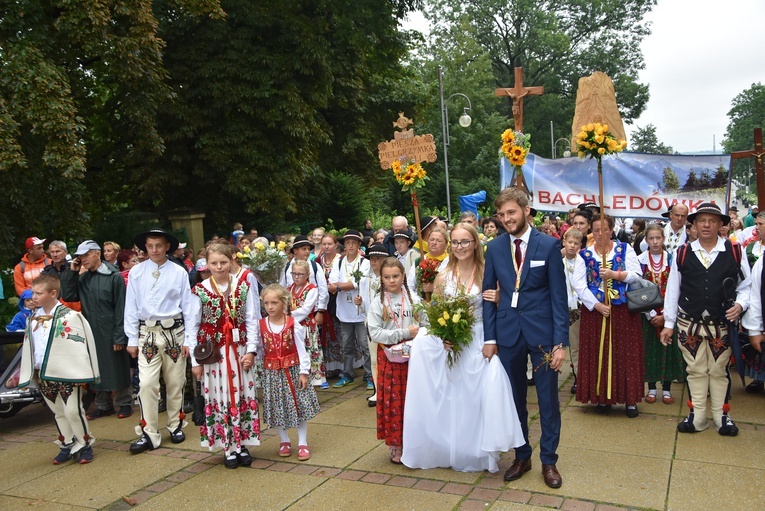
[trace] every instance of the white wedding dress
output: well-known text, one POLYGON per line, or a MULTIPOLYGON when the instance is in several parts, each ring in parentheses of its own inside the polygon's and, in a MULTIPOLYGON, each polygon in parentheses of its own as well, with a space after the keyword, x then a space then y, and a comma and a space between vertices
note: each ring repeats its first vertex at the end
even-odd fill
MULTIPOLYGON (((464 349, 451 370, 447 364, 447 353, 440 338, 429 334, 423 327, 413 341, 409 367, 404 414, 402 463, 411 468, 451 467, 455 470, 467 472, 486 470, 497 473, 500 453, 525 444, 514 401, 511 383, 498 357, 494 356, 489 362, 481 355, 484 342, 482 317, 481 290, 475 284, 470 292, 473 298, 473 307, 476 318, 472 331, 474 340, 464 349)), ((451 274, 447 274, 445 294, 454 296, 457 289, 451 274)))

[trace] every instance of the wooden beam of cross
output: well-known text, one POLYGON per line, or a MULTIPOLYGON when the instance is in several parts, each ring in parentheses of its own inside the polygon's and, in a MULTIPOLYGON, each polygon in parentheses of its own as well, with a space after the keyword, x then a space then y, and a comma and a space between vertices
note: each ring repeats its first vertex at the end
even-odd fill
POLYGON ((762 128, 754 128, 754 150, 731 152, 731 173, 733 168, 732 164, 733 160, 755 157, 755 163, 757 190, 758 206, 762 207, 765 206, 765 166, 763 162, 765 155, 765 151, 763 147, 762 128))
POLYGON ((538 86, 524 87, 523 82, 523 67, 516 67, 514 70, 515 83, 513 88, 499 88, 495 89, 494 93, 496 97, 508 96, 512 97, 513 105, 512 109, 514 121, 514 130, 519 131, 523 131, 523 98, 528 95, 542 95, 544 92, 544 86, 538 86))

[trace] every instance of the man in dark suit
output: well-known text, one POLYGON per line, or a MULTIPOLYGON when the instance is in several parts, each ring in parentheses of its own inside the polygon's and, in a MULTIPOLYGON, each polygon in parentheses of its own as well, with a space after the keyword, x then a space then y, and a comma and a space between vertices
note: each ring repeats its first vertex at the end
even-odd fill
POLYGON ((510 187, 502 191, 495 200, 498 216, 508 231, 488 244, 483 284, 483 290, 500 288, 499 304, 483 301, 483 318, 486 343, 483 355, 489 358, 497 353, 512 383, 515 403, 527 444, 515 449, 516 458, 504 476, 506 482, 518 479, 531 469, 532 448, 529 443, 528 428, 526 362, 529 353, 534 367, 539 367, 535 375, 542 430, 540 455, 545 483, 552 488, 561 487, 562 479, 556 467, 561 421, 559 405, 557 372, 564 362, 568 338, 568 307, 560 240, 544 235, 529 225, 526 217, 529 213, 528 198, 523 191, 510 187), (540 347, 552 355, 550 363, 543 363, 544 354, 540 347))

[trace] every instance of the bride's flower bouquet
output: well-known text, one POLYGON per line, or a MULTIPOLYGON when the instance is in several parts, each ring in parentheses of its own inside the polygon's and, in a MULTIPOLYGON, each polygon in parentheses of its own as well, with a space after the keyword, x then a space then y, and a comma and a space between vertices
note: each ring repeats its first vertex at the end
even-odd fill
POLYGON ((438 295, 434 295, 430 303, 420 305, 428 317, 430 325, 430 333, 440 338, 445 342, 449 342, 452 347, 447 356, 447 364, 451 368, 458 359, 464 347, 470 344, 472 337, 471 329, 475 321, 475 316, 471 308, 471 301, 469 295, 462 293, 454 297, 449 297, 438 295))

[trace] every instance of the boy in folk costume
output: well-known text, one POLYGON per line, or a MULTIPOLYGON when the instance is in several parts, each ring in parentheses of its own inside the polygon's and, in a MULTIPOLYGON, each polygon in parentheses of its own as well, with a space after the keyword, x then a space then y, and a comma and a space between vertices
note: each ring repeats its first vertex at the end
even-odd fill
POLYGON ((359 295, 362 281, 367 279, 370 272, 369 262, 360 256, 359 249, 363 239, 358 230, 348 230, 343 237, 346 254, 334 262, 329 279, 329 291, 337 294, 336 316, 340 322, 344 361, 340 379, 332 386, 337 388, 354 383, 354 357, 357 346, 362 352, 365 379, 369 390, 373 389, 374 385, 371 380, 371 364, 365 324, 366 310, 354 303, 354 298, 359 295))
POLYGON ((414 242, 412 237, 405 231, 401 232, 397 232, 393 235, 393 239, 396 249, 395 257, 401 262, 404 267, 407 284, 411 289, 416 289, 416 261, 420 258, 420 254, 418 250, 412 248, 414 242))
POLYGON ((136 454, 155 449, 161 445, 161 434, 158 429, 158 400, 160 371, 163 376, 166 387, 167 426, 172 443, 181 443, 186 439, 182 429, 185 423, 182 405, 189 346, 196 343, 193 334, 184 328, 184 319, 193 317, 192 297, 187 273, 183 267, 169 260, 168 256, 178 248, 179 240, 159 228, 135 236, 134 244, 150 258, 130 269, 125 304, 124 327, 128 340, 128 351, 133 358, 138 357, 140 386, 141 422, 136 431, 142 437, 130 446, 130 452, 136 454))
POLYGON ((87 383, 98 382, 100 377, 94 340, 89 324, 81 314, 64 306, 58 300, 60 285, 59 279, 52 275, 42 275, 31 281, 34 300, 39 307, 27 323, 23 345, 19 387, 39 386, 48 407, 53 411, 59 435, 57 443, 61 450, 52 462, 57 465, 77 457, 82 465, 93 460, 92 444, 94 440, 91 435, 82 401, 82 386, 87 383))
POLYGON ((708 428, 706 410, 708 393, 715 428, 721 436, 736 436, 739 430, 728 415, 730 382, 729 365, 731 354, 728 326, 735 323, 749 306, 750 276, 749 264, 742 257, 740 246, 718 236, 719 228, 731 219, 721 212, 718 205, 703 202, 688 218, 698 230, 698 240, 679 248, 673 260, 667 284, 664 307, 664 326, 659 339, 665 345, 669 345, 676 325, 678 342, 687 366, 687 381, 690 397, 690 414, 676 427, 680 433, 694 433, 708 428), (729 278, 736 282, 735 296, 724 296, 724 281, 729 278))

